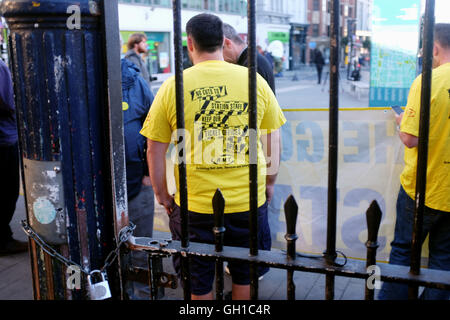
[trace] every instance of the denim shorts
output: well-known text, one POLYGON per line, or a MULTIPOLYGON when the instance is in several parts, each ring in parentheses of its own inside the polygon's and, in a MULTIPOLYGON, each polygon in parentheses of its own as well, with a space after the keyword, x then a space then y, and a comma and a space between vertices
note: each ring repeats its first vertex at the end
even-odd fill
MULTIPOLYGON (((249 212, 242 212, 238 213, 224 214, 224 224, 225 228, 224 239, 224 245, 229 246, 249 248, 249 212)), ((191 283, 192 293, 196 295, 203 295, 212 291, 215 273, 215 262, 197 257, 191 257, 190 262, 191 283)), ((214 215, 197 213, 189 211, 189 238, 191 242, 197 242, 214 244, 214 235, 213 231, 214 223, 214 215)), ((268 220, 268 202, 258 208, 258 248, 262 250, 271 250, 271 238, 268 220)), ((246 285, 250 284, 250 272, 248 263, 236 262, 229 262, 228 265, 233 283, 240 285, 246 285)), ((176 206, 170 217, 169 225, 172 235, 173 240, 181 240, 181 219, 179 206, 176 206)), ((178 255, 173 257, 173 265, 179 277, 181 273, 180 258, 178 255)), ((270 269, 267 267, 258 267, 259 276, 264 274, 270 269)))

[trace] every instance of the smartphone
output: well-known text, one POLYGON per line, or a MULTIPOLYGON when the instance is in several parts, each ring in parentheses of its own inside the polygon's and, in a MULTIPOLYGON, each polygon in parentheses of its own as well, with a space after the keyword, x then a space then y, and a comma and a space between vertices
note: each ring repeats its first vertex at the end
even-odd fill
POLYGON ((402 108, 399 106, 393 106, 391 107, 395 113, 399 115, 404 112, 402 108))

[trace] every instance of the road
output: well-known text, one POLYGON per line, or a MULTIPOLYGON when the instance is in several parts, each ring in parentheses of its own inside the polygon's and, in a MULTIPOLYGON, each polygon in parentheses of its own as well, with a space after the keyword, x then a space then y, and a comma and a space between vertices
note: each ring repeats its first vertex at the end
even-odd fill
MULTIPOLYGON (((324 67, 321 85, 317 84, 317 75, 314 67, 306 66, 297 71, 285 71, 283 77, 275 78, 276 86, 276 95, 279 103, 282 109, 298 109, 325 108, 329 108, 329 89, 328 68, 324 67)), ((363 91, 360 97, 354 92, 350 88, 351 81, 346 80, 347 69, 341 69, 341 80, 339 84, 340 88, 339 93, 339 108, 363 108, 368 107, 368 90, 363 91)), ((369 81, 369 71, 362 69, 362 79, 358 82, 368 85, 369 81)), ((157 82, 151 85, 154 92, 160 87, 161 83, 157 82)))

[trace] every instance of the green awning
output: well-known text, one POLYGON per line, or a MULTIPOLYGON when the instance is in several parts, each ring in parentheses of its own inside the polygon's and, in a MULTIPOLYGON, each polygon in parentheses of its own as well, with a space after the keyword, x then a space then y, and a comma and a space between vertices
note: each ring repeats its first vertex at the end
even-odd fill
POLYGON ((268 39, 269 43, 275 40, 278 40, 284 43, 288 43, 290 37, 289 32, 268 32, 268 39))

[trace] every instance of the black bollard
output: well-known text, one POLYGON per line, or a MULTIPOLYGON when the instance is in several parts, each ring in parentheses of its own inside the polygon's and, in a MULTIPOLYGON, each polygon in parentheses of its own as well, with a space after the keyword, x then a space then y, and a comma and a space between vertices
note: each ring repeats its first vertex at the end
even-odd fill
MULTIPOLYGON (((34 295, 35 299, 90 299, 83 280, 81 287, 70 288, 67 284, 66 268, 69 261, 84 272, 102 268, 108 253, 116 247, 114 224, 117 209, 127 225, 126 185, 123 180, 125 163, 123 151, 123 140, 120 81, 112 81, 115 75, 108 72, 112 63, 120 66, 119 43, 109 45, 117 49, 117 55, 112 54, 106 63, 106 39, 115 39, 106 30, 102 0, 90 1, 86 0, 72 1, 65 0, 17 1, 2 1, 0 12, 7 20, 9 28, 10 61, 14 81, 22 163, 22 175, 27 212, 27 223, 37 236, 66 259, 65 263, 52 258, 35 239, 30 239, 34 295), (117 150, 110 143, 110 127, 122 141, 114 139, 119 145, 117 150), (110 163, 110 156, 115 152, 116 166, 110 163), (117 92, 118 99, 111 99, 110 92, 117 92), (112 121, 113 106, 119 107, 112 121)), ((115 264, 108 271, 112 297, 121 295, 119 267, 115 264)), ((116 33, 118 42, 118 22, 116 18, 116 33)), ((120 80, 120 68, 116 75, 120 80)), ((84 273, 74 274, 81 277, 84 273)))

